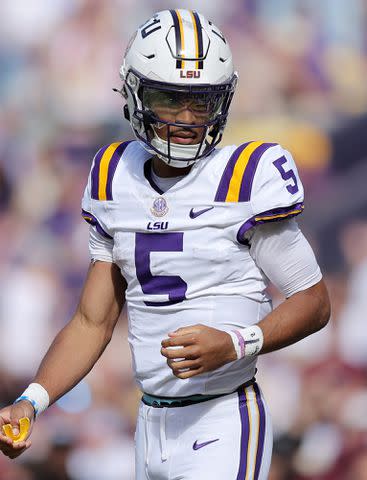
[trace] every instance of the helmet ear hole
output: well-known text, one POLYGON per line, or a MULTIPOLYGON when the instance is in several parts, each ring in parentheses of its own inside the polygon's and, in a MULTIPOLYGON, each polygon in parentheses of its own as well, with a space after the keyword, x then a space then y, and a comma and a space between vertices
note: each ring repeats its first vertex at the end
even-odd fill
POLYGON ((128 106, 126 103, 123 108, 124 116, 126 120, 130 121, 130 115, 129 111, 128 106))

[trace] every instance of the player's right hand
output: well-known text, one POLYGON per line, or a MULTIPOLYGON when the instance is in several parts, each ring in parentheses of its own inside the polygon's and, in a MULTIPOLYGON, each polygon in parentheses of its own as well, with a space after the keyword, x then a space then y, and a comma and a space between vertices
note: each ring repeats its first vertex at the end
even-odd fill
POLYGON ((34 409, 31 403, 25 400, 24 400, 0 410, 0 450, 5 455, 12 459, 17 457, 31 446, 31 442, 29 439, 32 429, 34 421, 34 409), (3 425, 10 424, 12 425, 14 434, 19 433, 19 420, 24 417, 30 418, 30 427, 26 438, 22 441, 16 442, 6 436, 3 430, 3 425))

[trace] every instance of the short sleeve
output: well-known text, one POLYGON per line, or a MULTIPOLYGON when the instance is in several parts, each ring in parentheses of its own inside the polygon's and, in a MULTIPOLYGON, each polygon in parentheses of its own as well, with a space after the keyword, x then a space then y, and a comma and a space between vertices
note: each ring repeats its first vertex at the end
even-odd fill
POLYGON ((248 193, 247 193, 250 204, 252 216, 243 223, 238 232, 237 238, 240 243, 247 243, 245 235, 252 227, 257 225, 281 220, 294 217, 303 212, 304 206, 304 189, 295 163, 291 154, 278 144, 269 144, 269 148, 265 149, 261 156, 256 157, 251 166, 253 174, 247 187, 248 193))
POLYGON ((113 240, 107 238, 96 231, 96 229, 91 226, 89 232, 89 248, 90 256, 93 261, 97 260, 107 262, 113 262, 113 240))
POLYGON ((257 222, 286 218, 299 214, 303 211, 304 190, 296 165, 291 154, 280 146, 276 144, 264 152, 259 162, 254 176, 250 199, 252 210, 257 222))
POLYGON ((92 164, 86 187, 82 199, 82 216, 86 222, 90 224, 98 233, 107 239, 112 240, 112 236, 110 233, 107 225, 108 221, 108 212, 105 203, 101 201, 92 194, 93 188, 96 189, 94 185, 96 182, 95 178, 96 165, 101 151, 99 151, 94 158, 92 164))

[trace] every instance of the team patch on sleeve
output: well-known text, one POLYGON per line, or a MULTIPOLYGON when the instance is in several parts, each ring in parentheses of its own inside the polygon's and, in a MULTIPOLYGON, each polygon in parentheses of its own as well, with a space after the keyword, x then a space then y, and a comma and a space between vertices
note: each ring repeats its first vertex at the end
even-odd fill
POLYGON ((112 183, 118 163, 123 153, 130 142, 117 142, 106 146, 100 149, 96 155, 94 161, 94 163, 91 174, 91 198, 97 200, 113 200, 112 189, 112 183))
POLYGON ((277 144, 254 141, 243 144, 236 149, 231 156, 224 171, 215 196, 215 201, 222 202, 246 202, 250 200, 253 181, 258 164, 261 157, 266 150, 277 144))

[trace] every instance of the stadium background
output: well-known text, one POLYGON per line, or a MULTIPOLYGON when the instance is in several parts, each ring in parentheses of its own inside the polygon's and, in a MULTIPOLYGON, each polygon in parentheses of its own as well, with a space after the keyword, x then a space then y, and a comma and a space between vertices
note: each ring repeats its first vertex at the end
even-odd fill
MULTIPOLYGON (((367 168, 365 157, 367 142, 367 3, 363 0, 218 0, 214 1, 185 1, 183 6, 201 11, 221 28, 229 40, 240 78, 224 143, 238 143, 252 138, 280 142, 293 152, 306 188, 306 211, 299 221, 318 255, 330 291, 333 308, 332 320, 326 329, 288 349, 260 358, 258 377, 268 399, 274 419, 275 447, 270 480, 361 480, 367 478, 367 332, 365 314, 367 310, 367 168)), ((131 138, 130 126, 122 119, 120 99, 111 89, 119 85, 118 70, 126 44, 134 28, 158 10, 177 7, 176 2, 153 0, 1 0, 0 11, 0 404, 10 403, 29 382, 51 339, 73 313, 88 264, 88 229, 79 216, 80 200, 93 154, 102 145, 113 140, 131 138)), ((131 375, 125 316, 118 324, 113 340, 98 365, 81 384, 37 421, 31 449, 13 463, 0 455, 0 480, 127 480, 133 478, 133 431, 138 397, 131 375)), ((282 300, 275 291, 276 302, 282 300)))

